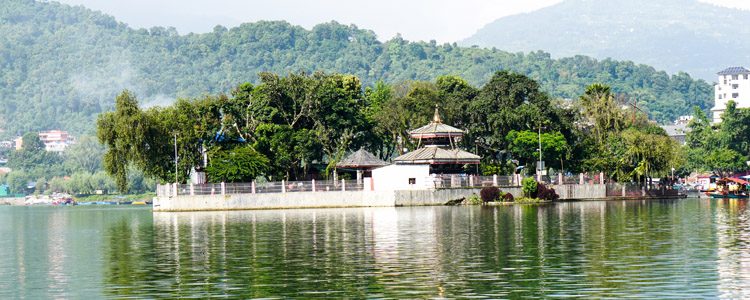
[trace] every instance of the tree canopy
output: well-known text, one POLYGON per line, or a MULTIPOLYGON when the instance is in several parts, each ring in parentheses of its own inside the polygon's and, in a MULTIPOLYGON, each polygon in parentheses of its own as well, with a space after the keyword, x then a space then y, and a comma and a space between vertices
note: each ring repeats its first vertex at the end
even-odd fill
POLYGON ((483 170, 512 172, 509 163, 514 159, 529 166, 535 162, 540 137, 547 166, 560 171, 603 171, 619 180, 638 180, 668 172, 669 168, 681 163, 676 159, 679 148, 659 127, 641 115, 631 117, 627 110, 617 105, 607 86, 595 85, 576 102, 551 100, 533 79, 513 72, 502 71, 494 74, 485 86, 475 87, 458 76, 442 76, 434 82, 415 81, 396 85, 378 83, 372 88, 362 88, 357 76, 333 73, 291 73, 285 76, 269 73, 260 74, 261 81, 258 85, 241 84, 228 95, 211 95, 193 99, 181 99, 171 106, 141 109, 133 93, 125 90, 116 99, 115 111, 102 114, 98 122, 98 137, 108 147, 104 157, 104 169, 113 176, 121 189, 127 189, 127 170, 134 167, 161 181, 170 182, 176 178, 174 161, 178 161, 176 179, 184 183, 192 170, 204 168, 203 152, 207 153, 206 169, 209 181, 247 181, 262 177, 268 180, 306 180, 317 177, 326 177, 333 166, 347 153, 364 148, 387 160, 418 146, 410 140, 408 131, 428 123, 437 105, 446 123, 465 127, 466 134, 457 146, 476 151, 482 156, 483 170), (175 160, 174 145, 179 153, 175 160))
MULTIPOLYGON (((360 80, 348 88, 358 85, 382 92, 374 86, 379 81, 393 85, 396 97, 407 97, 397 86, 410 86, 412 81, 429 81, 434 87, 427 86, 409 95, 409 99, 438 95, 471 99, 477 91, 467 87, 486 85, 498 70, 508 70, 537 81, 539 90, 552 99, 577 99, 591 83, 598 82, 609 85, 613 93, 623 95, 646 111, 652 119, 662 123, 670 122, 678 116, 689 114, 693 105, 708 110, 712 97, 712 85, 683 73, 671 74, 628 61, 598 60, 583 56, 554 59, 545 52, 518 53, 429 42, 410 42, 398 37, 381 43, 372 31, 333 22, 318 25, 309 30, 283 22, 260 21, 229 28, 218 26, 211 33, 179 35, 174 28, 133 29, 111 17, 79 6, 73 7, 55 2, 9 1, 0 10, 0 92, 1 128, 9 135, 56 128, 67 130, 75 134, 93 134, 97 114, 115 109, 111 100, 124 88, 140 95, 142 109, 170 105, 178 98, 192 98, 225 92, 244 82, 259 84, 270 81, 261 72, 281 74, 320 71, 351 74, 360 80)), ((445 114, 452 117, 469 103, 459 103, 455 112, 445 106, 445 114)), ((481 96, 484 101, 499 94, 487 90, 481 96)), ((329 126, 331 120, 317 119, 321 126, 329 126)), ((291 116, 278 115, 273 118, 285 118, 291 116)), ((342 89, 340 97, 348 97, 342 89)))

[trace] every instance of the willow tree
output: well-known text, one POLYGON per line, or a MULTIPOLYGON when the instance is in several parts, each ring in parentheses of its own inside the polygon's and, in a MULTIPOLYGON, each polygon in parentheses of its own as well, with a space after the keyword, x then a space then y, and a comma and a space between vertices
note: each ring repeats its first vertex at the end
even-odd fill
POLYGON ((100 142, 105 145, 107 149, 103 157, 103 166, 105 170, 114 180, 119 190, 123 192, 128 190, 128 171, 131 166, 136 167, 150 177, 164 179, 170 175, 169 170, 173 168, 173 156, 168 138, 169 134, 157 121, 139 108, 137 100, 134 94, 128 90, 124 90, 116 97, 115 110, 100 115, 97 122, 97 136, 100 142))

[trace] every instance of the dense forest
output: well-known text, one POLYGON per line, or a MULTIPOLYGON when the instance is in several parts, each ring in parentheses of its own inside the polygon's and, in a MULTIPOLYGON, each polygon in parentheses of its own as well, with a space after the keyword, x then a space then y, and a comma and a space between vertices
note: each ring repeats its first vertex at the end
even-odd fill
POLYGON ((247 182, 255 179, 272 180, 308 180, 312 178, 329 178, 333 167, 345 155, 363 147, 387 160, 418 146, 409 139, 408 131, 428 123, 437 105, 445 122, 466 130, 459 146, 475 151, 483 158, 479 170, 465 165, 465 173, 511 174, 522 164, 527 171, 539 158, 537 149, 540 142, 548 167, 560 172, 604 171, 614 181, 643 181, 646 177, 664 175, 672 167, 679 168, 684 162, 680 146, 644 114, 619 104, 608 86, 598 84, 590 85, 575 104, 553 99, 534 80, 520 74, 499 70, 482 86, 477 88, 458 76, 440 76, 433 82, 413 82, 407 85, 389 85, 382 83, 363 89, 360 79, 352 75, 317 72, 311 75, 296 73, 285 76, 261 72, 259 85, 241 84, 229 95, 220 94, 191 99, 180 99, 172 106, 144 108, 130 91, 124 91, 117 96, 115 111, 100 114, 97 125, 98 138, 107 148, 103 161, 103 169, 113 177, 120 191, 130 189, 128 177, 133 168, 163 182, 186 181, 192 168, 202 169, 204 165, 203 151, 208 158, 205 168, 209 182, 247 182))
POLYGON ((492 22, 459 44, 487 47, 496 46, 508 51, 531 51, 539 49, 547 50, 555 57, 586 55, 596 58, 610 58, 622 60, 632 60, 672 72, 685 71, 697 78, 716 80, 716 73, 726 67, 750 62, 750 26, 746 26, 750 11, 737 8, 722 7, 707 1, 695 0, 595 0, 564 0, 550 6, 529 13, 503 17, 492 22))
POLYGON ((372 31, 333 22, 319 25, 309 30, 283 22, 267 22, 247 23, 231 29, 218 26, 210 33, 180 35, 172 28, 133 29, 109 16, 80 7, 73 7, 53 2, 39 2, 28 0, 4 0, 0 6, 0 124, 8 137, 31 131, 56 128, 69 130, 76 134, 93 134, 97 114, 113 109, 115 96, 123 89, 131 90, 146 107, 172 104, 177 98, 226 93, 242 82, 258 83, 261 71, 282 74, 322 71, 351 74, 361 79, 363 87, 373 86, 378 80, 390 84, 403 84, 413 81, 432 81, 442 75, 458 75, 475 86, 486 84, 497 70, 509 70, 525 75, 538 82, 552 98, 575 99, 592 83, 609 84, 621 103, 630 103, 647 112, 652 119, 665 123, 680 115, 689 114, 693 105, 707 110, 712 100, 712 86, 685 73, 670 74, 628 61, 598 60, 582 56, 553 59, 545 52, 511 53, 495 49, 468 48, 432 42, 409 42, 398 37, 384 42, 378 41, 372 31))

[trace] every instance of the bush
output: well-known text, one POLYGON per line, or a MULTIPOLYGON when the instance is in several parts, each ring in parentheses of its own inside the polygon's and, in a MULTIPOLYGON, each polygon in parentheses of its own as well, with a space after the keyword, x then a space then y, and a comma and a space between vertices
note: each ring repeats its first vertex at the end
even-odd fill
POLYGON ((559 199, 559 195, 556 193, 554 189, 546 187, 544 184, 538 184, 537 190, 536 193, 536 198, 543 199, 541 200, 555 201, 559 199))
POLYGON ((475 194, 473 194, 471 195, 465 199, 465 204, 472 205, 481 205, 482 203, 482 199, 478 196, 475 194))
POLYGON ((522 190, 524 194, 525 197, 535 198, 536 196, 537 187, 538 185, 536 181, 533 177, 527 177, 522 180, 522 190))
POLYGON ((480 192, 480 196, 483 202, 492 202, 496 201, 501 198, 500 197, 500 189, 496 187, 492 186, 493 187, 483 187, 480 192))
POLYGON ((503 202, 514 202, 514 196, 510 193, 505 193, 502 197, 503 202))

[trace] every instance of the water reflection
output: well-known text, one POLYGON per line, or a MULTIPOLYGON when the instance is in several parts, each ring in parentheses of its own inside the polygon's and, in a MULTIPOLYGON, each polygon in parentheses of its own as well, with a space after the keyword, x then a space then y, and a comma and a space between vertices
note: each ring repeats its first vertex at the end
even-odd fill
POLYGON ((0 251, 6 255, 0 257, 0 298, 205 298, 213 295, 246 298, 280 297, 329 298, 393 297, 398 298, 457 297, 496 298, 623 297, 662 298, 747 298, 750 279, 750 214, 746 201, 690 199, 677 201, 639 201, 563 203, 547 206, 383 208, 181 213, 153 213, 147 210, 28 208, 0 209, 0 251))
MULTIPOLYGON (((164 274, 173 274, 172 278, 152 278, 149 273, 133 283, 144 296, 154 294, 153 285, 162 290, 179 291, 178 296, 237 295, 245 297, 286 296, 331 296, 335 295, 401 297, 468 296, 503 297, 579 296, 618 297, 622 296, 673 297, 715 296, 716 250, 711 242, 714 233, 709 229, 692 228, 696 224, 711 225, 711 215, 696 213, 692 208, 676 202, 623 201, 613 202, 566 203, 550 206, 517 206, 490 208, 442 207, 186 213, 154 213, 154 259, 164 274), (692 289, 683 289, 687 283, 693 284, 692 289)), ((123 294, 122 289, 114 288, 112 294, 123 294)))
POLYGON ((750 230, 750 214, 747 200, 728 199, 726 200, 715 200, 716 212, 715 220, 718 240, 718 261, 719 289, 723 298, 740 299, 750 299, 750 253, 750 230))

